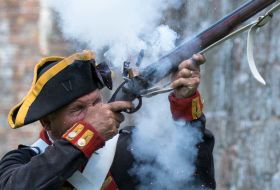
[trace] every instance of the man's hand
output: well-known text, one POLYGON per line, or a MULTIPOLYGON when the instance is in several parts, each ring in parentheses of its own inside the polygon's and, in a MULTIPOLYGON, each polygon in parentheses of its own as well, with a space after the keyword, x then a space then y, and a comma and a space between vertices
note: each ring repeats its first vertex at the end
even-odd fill
POLYGON ((174 74, 173 78, 176 79, 172 82, 171 87, 174 89, 174 93, 177 98, 186 98, 192 96, 196 91, 199 85, 200 81, 200 70, 199 65, 203 64, 205 61, 205 57, 201 54, 194 54, 192 58, 184 61, 178 66, 178 71, 174 74), (194 61, 197 64, 193 64, 194 61))
POLYGON ((109 140, 110 139, 118 133, 118 129, 120 125, 120 123, 124 121, 124 116, 120 111, 133 108, 132 107, 132 103, 130 102, 122 101, 119 101, 110 103, 106 104, 101 103, 94 106, 90 108, 89 109, 86 116, 85 117, 84 121, 85 121, 93 126, 96 130, 105 140, 109 140))

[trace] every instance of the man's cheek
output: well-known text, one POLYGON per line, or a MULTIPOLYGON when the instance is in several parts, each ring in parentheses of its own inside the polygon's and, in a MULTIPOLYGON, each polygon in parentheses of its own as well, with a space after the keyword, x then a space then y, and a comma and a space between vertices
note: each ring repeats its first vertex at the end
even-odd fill
POLYGON ((83 120, 84 119, 86 114, 84 113, 86 112, 82 112, 79 114, 73 115, 68 118, 67 121, 68 119, 67 125, 71 125, 71 127, 76 123, 79 121, 83 120))

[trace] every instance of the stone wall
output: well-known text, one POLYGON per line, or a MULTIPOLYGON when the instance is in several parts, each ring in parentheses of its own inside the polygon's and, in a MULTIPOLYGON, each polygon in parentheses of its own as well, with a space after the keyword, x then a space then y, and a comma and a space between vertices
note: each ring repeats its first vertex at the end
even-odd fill
POLYGON ((8 130, 7 118, 7 114, 11 106, 20 101, 27 89, 33 76, 28 73, 32 72, 34 64, 39 58, 38 45, 38 29, 36 24, 39 16, 39 10, 40 10, 38 1, 11 1, 1 0, 0 3, 0 75, 0 95, 1 99, 0 118, 0 126, 1 155, 8 150, 15 147, 21 140, 25 141, 33 137, 35 130, 27 128, 23 130, 17 131, 8 130))
POLYGON ((40 5, 44 4, 44 1, 32 0, 26 0, 22 1, 18 0, 0 0, 0 95, 1 99, 0 108, 0 142, 1 146, 0 153, 1 157, 7 151, 17 147, 18 143, 30 144, 37 138, 40 128, 36 123, 22 128, 23 129, 13 130, 9 129, 7 121, 7 116, 9 109, 21 100, 27 92, 31 84, 33 77, 33 70, 36 63, 42 56, 54 54, 61 55, 69 54, 71 50, 67 42, 64 42, 58 29, 51 19, 51 14, 48 14, 48 9, 40 5))

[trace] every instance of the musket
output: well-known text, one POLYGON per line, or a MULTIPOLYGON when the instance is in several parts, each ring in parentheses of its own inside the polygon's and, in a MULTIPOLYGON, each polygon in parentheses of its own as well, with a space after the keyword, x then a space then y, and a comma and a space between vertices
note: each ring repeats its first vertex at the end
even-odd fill
POLYGON ((247 20, 270 5, 276 2, 276 0, 251 0, 246 3, 238 8, 203 31, 191 39, 184 42, 180 45, 159 59, 159 60, 140 70, 138 75, 127 80, 120 85, 115 92, 109 101, 109 102, 121 100, 130 101, 137 99, 139 99, 139 105, 133 110, 131 110, 127 113, 132 113, 138 110, 141 106, 141 93, 146 89, 148 89, 154 85, 159 81, 168 75, 176 70, 178 66, 183 60, 190 59, 192 55, 201 51, 229 34, 239 26, 247 20))

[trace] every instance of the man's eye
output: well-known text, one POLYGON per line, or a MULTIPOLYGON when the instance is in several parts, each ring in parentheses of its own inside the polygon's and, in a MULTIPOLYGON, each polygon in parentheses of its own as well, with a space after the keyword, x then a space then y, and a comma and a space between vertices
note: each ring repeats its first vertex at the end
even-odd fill
POLYGON ((93 106, 98 105, 96 104, 101 103, 101 101, 96 101, 92 103, 93 106))
POLYGON ((84 108, 84 106, 79 106, 75 107, 69 111, 73 112, 71 113, 75 112, 78 112, 83 110, 84 108))
POLYGON ((102 102, 101 98, 100 98, 96 100, 91 104, 94 106, 97 104, 102 102))

